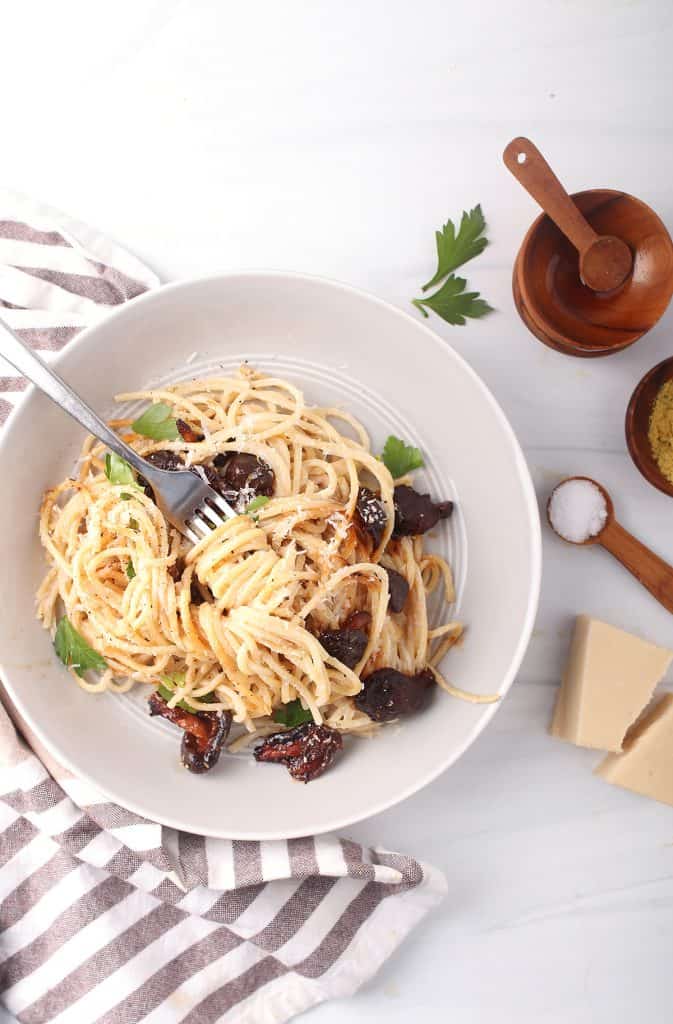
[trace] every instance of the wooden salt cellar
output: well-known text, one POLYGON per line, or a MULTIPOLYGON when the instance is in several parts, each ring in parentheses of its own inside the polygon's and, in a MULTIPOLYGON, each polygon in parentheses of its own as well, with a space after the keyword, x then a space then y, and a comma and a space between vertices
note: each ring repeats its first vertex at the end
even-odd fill
POLYGON ((584 357, 604 356, 628 347, 650 330, 664 313, 673 295, 673 242, 661 219, 643 202, 623 192, 607 189, 592 189, 568 196, 536 147, 528 139, 517 138, 507 146, 502 157, 507 167, 546 211, 530 227, 518 253, 513 272, 513 292, 515 304, 524 323, 540 341, 559 352, 584 357))

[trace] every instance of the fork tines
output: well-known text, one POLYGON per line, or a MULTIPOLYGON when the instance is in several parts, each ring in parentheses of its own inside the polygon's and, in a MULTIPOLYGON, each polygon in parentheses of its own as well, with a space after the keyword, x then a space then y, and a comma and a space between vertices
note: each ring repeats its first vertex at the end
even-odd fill
POLYGON ((235 513, 225 500, 218 495, 212 488, 211 493, 203 504, 197 507, 186 525, 185 535, 195 544, 207 536, 215 529, 220 526, 235 513), (224 516, 220 515, 213 505, 223 512, 224 516))

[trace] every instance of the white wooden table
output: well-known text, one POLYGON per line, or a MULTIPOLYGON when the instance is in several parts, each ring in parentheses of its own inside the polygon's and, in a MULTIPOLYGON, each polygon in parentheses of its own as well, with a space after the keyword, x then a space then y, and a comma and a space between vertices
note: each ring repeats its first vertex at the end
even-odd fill
MULTIPOLYGON (((217 0, 122 0, 104 7, 81 0, 61 4, 24 0, 3 19, 3 182, 69 211, 117 236, 168 280, 218 269, 257 267, 303 270, 360 285, 404 308, 433 270, 433 229, 481 201, 493 243, 465 274, 499 312, 463 328, 432 324, 473 365, 497 395, 526 449, 542 501, 561 473, 588 473, 610 487, 621 519, 664 556, 673 559, 672 503, 641 480, 624 450, 623 417, 630 391, 644 371, 672 351, 673 309, 647 339, 619 356, 587 362, 556 355, 530 337, 513 310, 509 278, 518 243, 537 210, 500 163, 502 146, 518 133, 533 136, 569 188, 618 186, 646 200, 673 229, 673 7, 668 0, 365 0, 228 3, 217 0)), ((673 621, 606 553, 568 549, 545 532, 543 593, 536 631, 518 681, 492 725, 458 764, 419 796, 352 830, 357 838, 407 850, 442 867, 450 879, 451 896, 357 998, 308 1013, 311 1024, 424 1021, 595 1024, 670 1021, 673 1006, 673 811, 605 785, 590 774, 597 757, 549 739, 545 732, 573 614, 584 610, 664 644, 673 644, 673 621)))

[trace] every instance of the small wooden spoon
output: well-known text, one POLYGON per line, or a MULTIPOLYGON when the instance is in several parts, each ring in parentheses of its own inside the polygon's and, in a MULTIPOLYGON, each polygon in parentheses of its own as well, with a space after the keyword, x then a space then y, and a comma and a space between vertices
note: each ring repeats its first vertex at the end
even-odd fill
POLYGON ((547 504, 547 516, 549 524, 554 531, 563 541, 580 546, 586 546, 598 543, 618 560, 668 611, 673 613, 673 567, 660 558, 621 526, 615 519, 612 499, 604 487, 594 480, 583 476, 577 476, 561 481, 551 494, 547 504), (568 540, 554 529, 550 516, 550 505, 554 492, 569 479, 590 481, 600 491, 605 500, 607 508, 607 519, 600 532, 584 541, 577 542, 568 540))
POLYGON ((616 236, 608 235, 598 235, 583 216, 535 145, 528 138, 520 137, 511 141, 504 150, 503 159, 506 166, 579 252, 580 275, 584 284, 594 291, 603 292, 614 290, 622 284, 630 274, 633 266, 633 256, 627 244, 616 236))

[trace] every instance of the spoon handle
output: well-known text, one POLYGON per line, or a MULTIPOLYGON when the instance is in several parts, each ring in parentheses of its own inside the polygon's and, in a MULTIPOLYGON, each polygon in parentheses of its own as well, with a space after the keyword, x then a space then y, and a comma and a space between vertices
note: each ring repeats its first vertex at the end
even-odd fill
POLYGON ((580 253, 584 252, 597 240, 598 236, 588 223, 563 187, 547 162, 535 145, 526 137, 519 137, 512 140, 505 149, 503 155, 504 163, 513 175, 535 200, 580 253))
POLYGON ((673 567, 667 563, 622 527, 617 521, 612 519, 598 537, 598 542, 618 560, 668 611, 673 613, 673 567))

